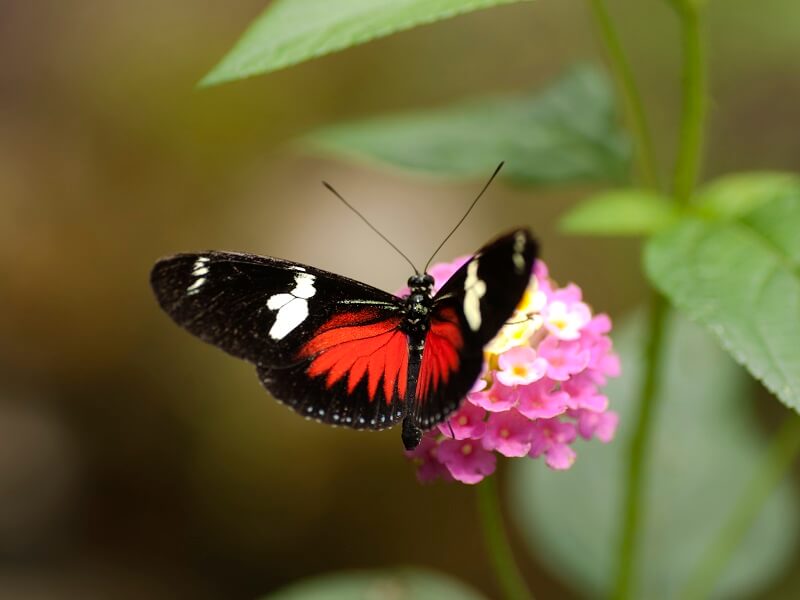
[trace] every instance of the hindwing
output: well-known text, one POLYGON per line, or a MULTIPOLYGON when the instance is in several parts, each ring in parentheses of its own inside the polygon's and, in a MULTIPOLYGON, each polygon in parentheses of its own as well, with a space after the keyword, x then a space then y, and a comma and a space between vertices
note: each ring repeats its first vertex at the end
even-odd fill
POLYGON ((528 285, 537 251, 536 243, 528 231, 521 229, 502 236, 483 247, 450 278, 444 284, 434 298, 430 328, 427 334, 416 390, 415 418, 422 428, 427 429, 446 419, 447 415, 456 410, 479 376, 483 361, 483 348, 498 332, 513 313, 528 285))

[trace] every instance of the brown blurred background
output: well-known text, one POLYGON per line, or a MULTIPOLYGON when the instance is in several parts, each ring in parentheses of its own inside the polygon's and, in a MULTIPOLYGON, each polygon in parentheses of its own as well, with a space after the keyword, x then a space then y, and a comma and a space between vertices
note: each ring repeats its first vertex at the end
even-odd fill
MULTIPOLYGON (((291 141, 318 126, 377 113, 443 104, 468 96, 542 86, 576 60, 602 60, 584 4, 551 0, 482 12, 401 34, 264 77, 205 90, 193 87, 265 5, 263 1, 211 2, 0 0, 0 598, 250 598, 307 575, 343 568, 421 564, 447 571, 497 597, 475 524, 474 495, 464 485, 419 486, 400 451, 398 432, 372 434, 335 430, 300 419, 265 396, 251 367, 189 337, 160 313, 147 285, 149 267, 161 254, 210 248, 249 251, 307 262, 392 290, 404 283, 409 270, 398 256, 321 188, 320 179, 331 181, 417 262, 423 262, 481 185, 477 182, 455 184, 358 167, 307 155, 291 141)), ((713 93, 707 174, 749 169, 800 169, 800 5, 794 0, 712 0, 708 9, 713 93)), ((594 307, 618 318, 646 296, 634 242, 567 239, 555 230, 556 216, 591 189, 532 190, 496 186, 443 252, 441 258, 468 252, 505 227, 526 222, 539 234, 555 278, 580 281, 594 307)), ((678 120, 676 23, 662 1, 620 0, 611 3, 643 86, 662 157, 672 153, 678 120)), ((525 566, 541 597, 565 597, 566 591, 530 558, 525 566)))

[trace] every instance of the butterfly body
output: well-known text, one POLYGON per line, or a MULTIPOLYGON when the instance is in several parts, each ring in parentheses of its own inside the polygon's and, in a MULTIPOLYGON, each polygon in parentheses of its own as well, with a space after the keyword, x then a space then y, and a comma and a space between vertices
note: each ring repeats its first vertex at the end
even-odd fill
POLYGON ((277 399, 302 415, 328 423, 360 429, 384 429, 402 421, 402 439, 407 450, 417 446, 424 430, 433 428, 456 409, 481 373, 483 349, 510 316, 526 290, 537 248, 528 231, 521 229, 506 234, 481 249, 433 294, 434 279, 427 272, 408 278, 409 296, 401 298, 348 278, 294 262, 269 257, 214 251, 195 254, 181 254, 158 261, 151 272, 151 283, 159 303, 175 322, 200 338, 254 364, 263 385, 277 399))

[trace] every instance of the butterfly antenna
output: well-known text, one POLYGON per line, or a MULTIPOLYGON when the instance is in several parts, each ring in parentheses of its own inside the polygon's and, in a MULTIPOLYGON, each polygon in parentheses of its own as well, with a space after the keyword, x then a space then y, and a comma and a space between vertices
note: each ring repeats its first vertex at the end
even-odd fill
POLYGON ((490 185, 501 169, 504 165, 504 160, 497 167, 489 179, 475 199, 473 201, 465 213, 455 226, 438 246, 426 263, 424 271, 427 272, 428 267, 433 259, 445 244, 467 217, 478 201, 490 185))
POLYGON ((348 202, 327 182, 323 181, 323 185, 332 193, 347 207, 353 212, 369 227, 385 241, 409 263, 416 274, 419 275, 419 271, 408 257, 393 243, 364 217, 359 211, 348 202))
POLYGON ((452 426, 449 420, 447 422, 451 435, 452 439, 456 439, 452 426))

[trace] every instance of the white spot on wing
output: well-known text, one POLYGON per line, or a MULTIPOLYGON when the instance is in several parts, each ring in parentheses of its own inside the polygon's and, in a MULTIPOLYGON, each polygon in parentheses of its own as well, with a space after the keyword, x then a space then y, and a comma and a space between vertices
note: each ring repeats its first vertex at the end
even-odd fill
POLYGON ((187 295, 191 295, 195 294, 199 292, 199 288, 204 284, 206 280, 204 277, 200 277, 190 285, 187 289, 187 295))
POLYGON ((205 275, 208 275, 209 270, 207 265, 210 259, 207 257, 198 257, 193 265, 192 272, 192 276, 196 278, 186 289, 187 295, 193 295, 198 293, 200 288, 206 281, 205 275))
POLYGON ((512 258, 515 268, 518 273, 522 272, 525 266, 525 262, 523 254, 526 244, 526 237, 523 232, 519 232, 515 235, 512 258))
POLYGON ((267 306, 270 310, 277 310, 275 321, 269 331, 269 335, 272 339, 281 340, 303 322, 308 317, 308 301, 316 292, 314 285, 316 276, 303 272, 298 272, 295 276, 295 287, 288 293, 275 294, 268 299, 267 306))
POLYGON ((292 291, 291 294, 299 298, 307 299, 313 297, 316 291, 314 287, 315 278, 314 275, 303 273, 298 273, 295 277, 296 286, 292 291))
POLYGON ((277 314, 276 319, 269 332, 270 337, 277 340, 282 339, 303 322, 308 317, 308 304, 305 299, 295 298, 281 307, 277 314))
POLYGON ((486 286, 485 282, 479 279, 477 274, 478 270, 478 259, 473 259, 469 264, 467 270, 467 276, 465 282, 464 312, 468 325, 474 332, 480 328, 482 320, 480 309, 480 299, 486 294, 486 286))
POLYGON ((207 257, 199 257, 195 262, 193 266, 193 274, 197 275, 198 274, 202 275, 208 272, 207 263, 211 260, 207 257), (197 272, 202 271, 202 274, 197 272))
POLYGON ((267 305, 270 310, 278 310, 284 306, 289 302, 296 298, 290 294, 277 294, 270 297, 267 302, 267 305))

